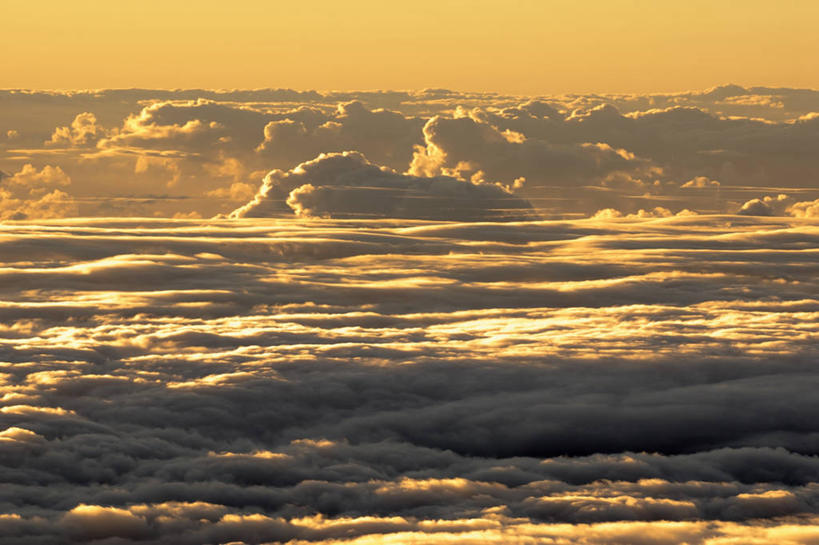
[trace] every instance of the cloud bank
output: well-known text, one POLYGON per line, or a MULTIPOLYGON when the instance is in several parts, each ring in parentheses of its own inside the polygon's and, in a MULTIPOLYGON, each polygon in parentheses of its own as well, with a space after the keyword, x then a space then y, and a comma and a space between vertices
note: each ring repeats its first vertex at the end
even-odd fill
POLYGON ((267 174, 259 191, 250 202, 232 212, 230 217, 273 217, 289 210, 301 217, 370 217, 470 221, 501 219, 517 219, 533 216, 529 203, 497 185, 487 183, 463 181, 450 177, 423 177, 399 174, 387 168, 372 164, 357 151, 321 155, 315 160, 303 163, 288 172, 274 170, 267 174))
POLYGON ((0 543, 189 544, 550 543, 556 545, 591 544, 814 545, 819 539, 818 346, 819 91, 726 85, 703 91, 648 95, 508 96, 443 90, 342 92, 275 90, 0 90, 0 543))
MULTIPOLYGON (((469 182, 499 184, 530 204, 544 218, 588 217, 608 207, 626 215, 661 207, 676 213, 683 209, 706 214, 739 212, 745 202, 785 193, 797 204, 819 200, 818 180, 819 91, 726 85, 702 91, 645 95, 551 95, 524 97, 430 89, 418 91, 319 92, 267 89, 246 91, 182 90, 168 91, 143 89, 54 92, 0 90, 0 170, 11 175, 30 165, 39 172, 46 168, 60 168, 72 181, 51 199, 72 203, 51 215, 75 216, 210 217, 227 214, 244 205, 261 189, 265 175, 273 170, 289 171, 324 154, 359 152, 373 164, 419 178, 446 176, 469 182)), ((36 202, 43 196, 11 195, 21 203, 6 207, 5 217, 46 217, 50 205, 36 202)))
MULTIPOLYGON (((602 216, 582 221, 438 222, 389 219, 303 221, 290 217, 208 220, 84 219, 0 224, 3 261, 0 312, 0 543, 289 543, 360 544, 376 542, 487 543, 813 544, 817 539, 819 444, 816 358, 819 226, 809 217, 675 215, 667 217, 602 216)), ((315 168, 356 177, 360 168, 403 186, 415 178, 370 165, 358 154, 340 154, 276 175, 279 182, 310 175, 315 168)))

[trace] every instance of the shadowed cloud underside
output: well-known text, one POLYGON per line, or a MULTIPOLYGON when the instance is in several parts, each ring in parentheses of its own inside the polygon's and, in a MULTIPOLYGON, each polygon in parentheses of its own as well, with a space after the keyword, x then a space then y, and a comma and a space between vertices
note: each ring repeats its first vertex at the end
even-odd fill
MULTIPOLYGON (((580 221, 448 222, 381 220, 224 219, 220 220, 79 219, 0 224, 0 316, 0 468, 0 543, 377 543, 734 544, 816 544, 819 462, 817 345, 819 226, 814 218, 732 215, 621 219, 608 214, 580 221)), ((390 181, 406 176, 380 170, 390 181)))

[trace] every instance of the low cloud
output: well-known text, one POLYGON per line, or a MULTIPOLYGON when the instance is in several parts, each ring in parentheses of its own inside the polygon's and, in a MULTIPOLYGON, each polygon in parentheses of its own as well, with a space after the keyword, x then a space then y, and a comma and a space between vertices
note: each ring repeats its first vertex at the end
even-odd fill
POLYGON ((253 185, 272 168, 287 171, 324 153, 358 151, 375 164, 421 177, 448 176, 468 181, 498 183, 530 203, 543 217, 585 217, 608 207, 630 214, 658 207, 702 213, 735 213, 747 201, 761 195, 789 194, 799 203, 819 198, 813 183, 819 173, 815 143, 819 128, 819 94, 814 90, 729 87, 670 94, 513 97, 488 93, 462 93, 438 89, 399 92, 385 91, 316 93, 287 90, 103 90, 62 92, 0 91, 0 170, 17 173, 28 163, 39 171, 46 166, 59 167, 72 179, 72 194, 83 196, 76 211, 82 215, 157 216, 228 214, 246 199, 242 186, 253 185))
MULTIPOLYGON (((190 543, 233 542, 359 543, 390 540, 590 543, 645 542, 660 545, 722 541, 812 544, 815 540, 819 438, 816 433, 817 273, 813 254, 819 233, 811 218, 726 215, 674 215, 653 211, 641 217, 548 221, 458 223, 387 219, 304 221, 292 217, 235 220, 83 219, 5 224, 0 245, 5 265, 0 271, 0 466, 6 475, 0 494, 0 529, 8 542, 190 543)), ((343 154, 334 158, 401 179, 406 177, 343 154)), ((317 166, 338 174, 337 163, 320 161, 317 166)))
POLYGON ((636 170, 645 164, 627 151, 613 148, 607 144, 592 142, 556 145, 540 140, 528 139, 524 134, 508 130, 502 131, 478 118, 465 114, 451 119, 435 116, 424 126, 425 148, 417 151, 410 170, 414 174, 434 175, 445 174, 468 178, 475 176, 511 184, 518 178, 525 178, 524 194, 537 193, 538 186, 580 187, 597 183, 612 172, 636 170))
POLYGON ((788 207, 788 213, 796 217, 807 218, 815 218, 819 217, 819 199, 808 201, 797 202, 788 207))
POLYGON ((745 202, 740 208, 737 213, 741 215, 756 216, 791 216, 799 218, 814 218, 819 217, 819 200, 797 202, 794 198, 784 194, 780 194, 776 196, 767 195, 761 198, 755 198, 745 202))
POLYGON ((813 545, 819 540, 819 462, 817 344, 819 313, 816 140, 819 93, 814 90, 725 87, 675 94, 517 97, 441 90, 348 92, 141 90, 54 92, 0 91, 0 475, 0 542, 132 544, 270 543, 362 545, 377 542, 467 543, 813 545))
POLYGON ((275 216, 291 210, 300 217, 366 217, 428 219, 463 221, 499 219, 518 219, 532 216, 531 206, 524 200, 514 196, 498 185, 481 182, 462 181, 447 176, 425 177, 400 174, 388 168, 372 164, 360 153, 345 152, 338 154, 324 154, 289 171, 274 170, 267 174, 259 191, 251 201, 231 214, 234 218, 275 216))
POLYGON ((61 168, 48 165, 39 170, 31 164, 25 164, 17 173, 6 175, 0 175, 0 219, 15 220, 57 218, 77 215, 78 209, 75 200, 60 188, 65 188, 71 184, 71 179, 61 168))
POLYGON ((397 170, 404 170, 411 159, 413 146, 422 143, 421 131, 424 121, 413 117, 406 117, 398 112, 380 109, 370 110, 357 100, 340 104, 331 115, 323 115, 313 111, 298 110, 288 114, 285 119, 269 122, 264 129, 264 139, 257 149, 258 154, 278 166, 304 162, 324 153, 342 152, 348 150, 359 151, 376 163, 397 170))

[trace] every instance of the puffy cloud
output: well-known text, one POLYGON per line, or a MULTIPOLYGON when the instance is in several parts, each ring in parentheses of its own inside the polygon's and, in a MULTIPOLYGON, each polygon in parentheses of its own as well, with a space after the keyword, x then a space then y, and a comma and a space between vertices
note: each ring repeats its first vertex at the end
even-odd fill
POLYGON ((224 104, 205 99, 182 101, 161 101, 143 107, 138 114, 129 116, 116 134, 100 142, 100 148, 133 148, 153 149, 161 151, 174 150, 188 154, 201 155, 227 149, 248 152, 261 140, 262 130, 268 116, 262 111, 240 105, 224 104))
POLYGON ((386 167, 378 167, 356 151, 321 155, 287 172, 275 170, 267 174, 259 191, 252 200, 232 213, 230 217, 270 217, 291 210, 299 217, 372 217, 453 220, 458 221, 500 219, 517 219, 530 216, 530 206, 526 201, 512 195, 502 187, 490 183, 461 181, 450 177, 423 177, 400 174, 386 167))
POLYGON ((59 188, 71 185, 71 179, 59 166, 55 167, 48 165, 39 170, 31 164, 25 164, 20 170, 12 175, 0 176, 0 218, 13 220, 55 218, 77 215, 79 209, 74 199, 59 188))
MULTIPOLYGON (((615 219, 619 218, 634 219, 661 218, 670 217, 674 215, 669 209, 662 207, 656 207, 650 210, 640 209, 636 212, 631 214, 624 214, 619 210, 611 208, 602 209, 596 212, 592 217, 594 219, 615 219)), ((678 216, 696 215, 696 213, 686 209, 677 212, 678 216)))
POLYGON ((613 148, 605 143, 584 143, 568 145, 555 145, 542 140, 531 140, 521 133, 508 130, 503 131, 474 117, 464 115, 453 118, 434 117, 424 126, 425 148, 416 153, 410 172, 425 175, 448 174, 469 177, 476 174, 487 179, 509 183, 523 176, 526 180, 525 189, 530 192, 533 187, 548 185, 575 187, 592 184, 612 172, 638 169, 643 163, 626 151, 613 148))
POLYGON ((788 207, 787 211, 791 216, 806 218, 814 218, 819 217, 819 199, 808 201, 797 202, 788 207))
POLYGON ((448 175, 466 180, 500 183, 530 201, 545 217, 571 217, 610 207, 629 213, 660 207, 711 213, 735 212, 753 195, 786 193, 805 203, 819 197, 811 182, 819 172, 816 149, 819 92, 805 90, 724 86, 700 92, 644 95, 588 95, 520 97, 441 90, 315 93, 286 90, 103 90, 62 92, 0 91, 0 170, 16 173, 26 164, 58 164, 70 177, 84 215, 157 215, 229 213, 239 201, 241 184, 252 184, 273 167, 286 171, 323 153, 357 150, 377 164, 423 176, 448 175))
POLYGON ((71 183, 71 179, 59 166, 55 167, 47 165, 38 171, 32 164, 24 164, 20 171, 11 175, 7 175, 0 178, 3 187, 31 193, 40 193, 50 188, 67 186, 71 183))
POLYGON ((782 216, 789 204, 793 202, 791 198, 784 194, 780 194, 775 197, 769 196, 765 196, 762 198, 755 198, 745 202, 741 207, 737 213, 741 215, 758 216, 782 216))
POLYGON ((405 116, 397 112, 385 110, 368 110, 359 100, 340 104, 333 115, 317 119, 315 114, 306 118, 299 111, 288 113, 285 119, 269 122, 264 129, 264 140, 257 149, 258 153, 275 164, 287 167, 313 158, 322 153, 341 152, 348 150, 357 150, 375 162, 399 170, 405 170, 412 157, 413 146, 421 143, 421 129, 423 120, 405 116))
POLYGON ((98 126, 96 116, 92 113, 88 112, 84 112, 77 115, 72 122, 70 126, 64 126, 56 128, 50 139, 44 143, 48 146, 75 146, 80 147, 94 145, 106 132, 102 127, 98 126))

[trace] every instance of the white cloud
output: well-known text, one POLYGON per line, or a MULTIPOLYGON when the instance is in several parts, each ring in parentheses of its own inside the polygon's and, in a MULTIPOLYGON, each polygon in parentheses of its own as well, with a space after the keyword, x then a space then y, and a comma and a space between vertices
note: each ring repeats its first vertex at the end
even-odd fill
POLYGON ((274 170, 267 174, 259 191, 252 200, 232 213, 231 218, 276 216, 290 210, 300 217, 367 217, 451 220, 458 221, 501 219, 518 219, 533 215, 529 205, 525 200, 514 196, 503 188, 493 184, 463 181, 448 177, 421 177, 402 174, 370 162, 357 151, 319 155, 316 159, 301 164, 289 171, 274 170))

